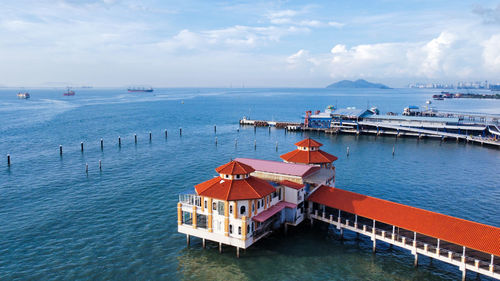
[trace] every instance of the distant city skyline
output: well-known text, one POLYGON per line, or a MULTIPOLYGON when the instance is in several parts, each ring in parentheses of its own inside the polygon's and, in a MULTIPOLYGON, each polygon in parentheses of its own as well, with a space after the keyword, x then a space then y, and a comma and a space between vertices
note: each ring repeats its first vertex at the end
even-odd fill
POLYGON ((81 86, 107 87, 137 85, 149 85, 157 87, 323 87, 335 81, 361 79, 386 84, 392 87, 405 87, 414 82, 455 84, 459 81, 489 81, 493 84, 500 83, 500 1, 471 2, 467 1, 317 1, 307 4, 302 1, 171 1, 149 0, 143 1, 125 0, 79 1, 75 0, 37 1, 20 0, 0 2, 0 37, 0 86, 22 87, 81 86))

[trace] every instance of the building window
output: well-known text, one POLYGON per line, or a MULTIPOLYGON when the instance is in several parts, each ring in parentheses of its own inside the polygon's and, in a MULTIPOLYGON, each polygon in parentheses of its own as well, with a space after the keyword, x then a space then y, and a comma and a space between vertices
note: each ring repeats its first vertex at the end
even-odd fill
POLYGON ((204 202, 204 207, 207 208, 208 208, 208 204, 206 199, 204 202))
POLYGON ((251 233, 250 232, 250 227, 251 226, 247 225, 247 234, 251 233))
POLYGON ((260 207, 260 201, 261 200, 257 201, 257 209, 261 208, 260 207))
POLYGON ((231 223, 229 226, 229 231, 231 235, 233 232, 233 228, 231 223))
POLYGON ((229 209, 230 214, 234 213, 233 212, 233 206, 231 205, 230 204, 229 209))
POLYGON ((216 202, 213 202, 213 210, 215 211, 217 209, 217 205, 216 202))
POLYGON ((255 210, 255 205, 253 201, 252 203, 252 212, 256 211, 255 210))
POLYGON ((224 202, 217 202, 219 203, 218 206, 218 214, 220 215, 224 215, 224 208, 225 210, 224 202))
POLYGON ((236 179, 240 179, 240 175, 236 175, 236 179))
POLYGON ((282 188, 279 188, 279 200, 282 200, 282 188))
POLYGON ((238 227, 238 235, 241 235, 241 227, 242 226, 238 227))
POLYGON ((245 206, 241 206, 240 209, 240 214, 243 215, 245 214, 246 210, 245 206))

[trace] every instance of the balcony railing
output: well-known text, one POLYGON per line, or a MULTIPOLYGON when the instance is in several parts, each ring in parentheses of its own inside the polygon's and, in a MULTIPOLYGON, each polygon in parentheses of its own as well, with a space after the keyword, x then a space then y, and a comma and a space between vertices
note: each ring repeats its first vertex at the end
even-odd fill
POLYGON ((179 194, 179 202, 180 202, 184 205, 192 205, 196 206, 201 207, 201 197, 193 194, 179 194))

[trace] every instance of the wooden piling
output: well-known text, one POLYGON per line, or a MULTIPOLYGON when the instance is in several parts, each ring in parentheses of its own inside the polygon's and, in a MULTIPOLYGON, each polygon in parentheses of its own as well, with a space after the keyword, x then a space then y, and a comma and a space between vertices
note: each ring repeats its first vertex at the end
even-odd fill
POLYGON ((256 140, 254 140, 254 150, 256 150, 256 140))
POLYGON ((119 135, 118 140, 118 144, 121 148, 121 138, 119 135))
POLYGON ((392 155, 394 156, 395 152, 395 145, 393 145, 392 155))
POLYGON ((237 139, 235 139, 235 149, 237 146, 237 139))
POLYGON ((164 131, 165 137, 166 139, 168 137, 168 133, 166 128, 164 131))
POLYGON ((99 162, 99 169, 102 170, 102 163, 100 159, 99 162))
POLYGON ((9 167, 11 164, 11 159, 10 154, 7 154, 7 163, 9 167))
POLYGON ((61 146, 60 144, 59 149, 60 154, 62 157, 63 151, 62 144, 61 146))
POLYGON ((278 141, 276 141, 276 151, 278 151, 278 141))
POLYGON ((206 247, 206 239, 204 238, 202 238, 202 248, 205 249, 206 247))
POLYGON ((219 138, 215 137, 215 144, 217 147, 218 143, 218 139, 219 138))
POLYGON ((271 131, 271 126, 268 126, 268 132, 270 135, 271 131))
POLYGON ((138 135, 134 134, 134 140, 137 145, 137 136, 138 135))
POLYGON ((190 245, 190 235, 188 234, 186 234, 186 241, 188 248, 190 245))
POLYGON ((150 130, 149 135, 149 140, 151 143, 152 139, 152 133, 150 130))
POLYGON ((85 167, 85 171, 88 175, 88 163, 86 163, 85 167))
POLYGON ((236 247, 236 254, 237 258, 240 258, 240 248, 238 247, 236 247))
POLYGON ((350 150, 349 145, 347 148, 347 156, 349 156, 350 150))
POLYGON ((179 135, 182 136, 182 128, 179 128, 179 135))
POLYGON ((217 129, 215 124, 214 127, 214 133, 217 133, 217 129))
POLYGON ((100 145, 102 151, 103 149, 103 140, 101 137, 100 141, 100 145))
POLYGON ((82 141, 81 143, 81 152, 85 151, 84 150, 84 145, 82 141))
POLYGON ((219 244, 219 253, 222 253, 223 251, 222 247, 222 243, 220 241, 219 244))

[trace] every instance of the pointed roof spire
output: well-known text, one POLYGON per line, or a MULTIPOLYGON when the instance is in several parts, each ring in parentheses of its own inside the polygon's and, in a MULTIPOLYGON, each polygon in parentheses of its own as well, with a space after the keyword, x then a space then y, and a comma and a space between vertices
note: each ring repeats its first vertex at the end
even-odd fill
POLYGON ((297 146, 302 147, 319 147, 324 145, 310 138, 306 138, 308 139, 305 139, 294 144, 297 146))
POLYGON ((228 163, 218 167, 215 169, 217 173, 222 174, 232 175, 236 175, 249 174, 255 171, 253 168, 245 164, 236 161, 232 161, 228 163))

